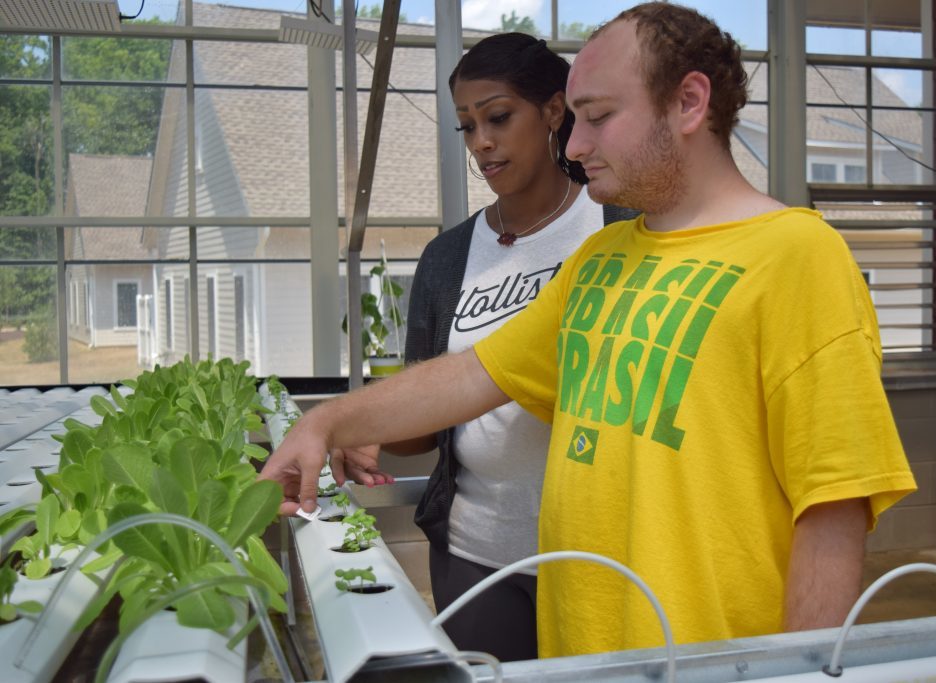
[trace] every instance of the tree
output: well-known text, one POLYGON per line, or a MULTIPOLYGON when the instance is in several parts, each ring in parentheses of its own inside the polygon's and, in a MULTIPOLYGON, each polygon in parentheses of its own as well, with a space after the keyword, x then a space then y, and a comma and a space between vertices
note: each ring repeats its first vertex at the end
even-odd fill
MULTIPOLYGON (((43 84, 17 84, 0 87, 0 216, 40 216, 49 213, 54 201, 51 107, 51 86, 43 84)), ((68 86, 63 93, 63 115, 66 152, 139 155, 154 151, 164 89, 96 86, 68 86)), ((28 318, 45 317, 55 302, 55 268, 47 266, 2 265, 3 260, 55 259, 56 237, 54 228, 1 228, 0 233, 0 325, 22 325, 28 318)), ((106 38, 75 38, 63 40, 63 69, 67 79, 165 81, 170 49, 169 41, 110 37, 106 38)), ((51 52, 46 38, 35 36, 0 35, 0 78, 49 81, 51 74, 51 52)))
POLYGON ((581 22, 573 22, 569 23, 561 22, 559 29, 559 38, 569 40, 585 40, 593 33, 597 26, 592 24, 584 24, 581 22))
POLYGON ((534 21, 531 17, 525 16, 521 18, 516 15, 516 10, 512 10, 509 17, 505 14, 501 14, 501 32, 519 32, 531 35, 538 35, 538 31, 534 21))

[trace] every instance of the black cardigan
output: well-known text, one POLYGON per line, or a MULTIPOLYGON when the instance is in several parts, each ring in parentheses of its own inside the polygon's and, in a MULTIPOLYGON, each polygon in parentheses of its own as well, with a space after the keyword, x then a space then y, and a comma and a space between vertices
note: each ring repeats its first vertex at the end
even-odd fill
MULTIPOLYGON (((464 222, 440 234, 428 244, 419 259, 409 300, 405 355, 407 363, 430 359, 446 352, 454 314, 459 299, 477 212, 464 222)), ((444 551, 448 549, 448 519, 455 492, 455 480, 458 466, 453 447, 454 427, 436 434, 439 458, 416 510, 415 521, 423 530, 431 544, 444 551)))
MULTIPOLYGON (((440 234, 427 245, 418 263, 411 292, 408 312, 405 357, 407 363, 422 361, 441 355, 447 351, 450 330, 459 299, 476 218, 479 211, 462 223, 440 234)), ((422 529, 432 545, 444 551, 448 549, 448 527, 449 515, 456 488, 455 484, 458 465, 453 446, 454 427, 435 434, 440 456, 416 510, 415 521, 422 529)), ((609 206, 604 206, 604 224, 636 217, 640 212, 609 206)))

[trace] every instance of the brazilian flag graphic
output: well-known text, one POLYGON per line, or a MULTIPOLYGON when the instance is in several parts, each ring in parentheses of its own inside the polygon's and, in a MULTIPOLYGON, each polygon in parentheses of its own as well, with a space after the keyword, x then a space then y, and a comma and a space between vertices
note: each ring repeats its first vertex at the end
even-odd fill
POLYGON ((599 434, 597 430, 581 426, 576 426, 573 433, 567 453, 568 458, 584 464, 592 465, 599 434))

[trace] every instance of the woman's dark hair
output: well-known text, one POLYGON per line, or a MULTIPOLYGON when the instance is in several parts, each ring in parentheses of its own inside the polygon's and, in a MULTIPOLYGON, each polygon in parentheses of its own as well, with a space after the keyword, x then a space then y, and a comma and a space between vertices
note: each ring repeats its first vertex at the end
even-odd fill
MULTIPOLYGON (((522 98, 539 107, 543 106, 558 92, 565 92, 570 65, 565 59, 548 48, 545 42, 523 33, 512 32, 499 34, 484 38, 462 56, 449 78, 449 87, 453 93, 456 81, 489 80, 506 83, 522 98)), ((565 152, 574 122, 574 116, 567 106, 563 121, 557 133, 560 155, 559 166, 572 180, 580 184, 587 183, 587 177, 581 165, 567 158, 565 152)))

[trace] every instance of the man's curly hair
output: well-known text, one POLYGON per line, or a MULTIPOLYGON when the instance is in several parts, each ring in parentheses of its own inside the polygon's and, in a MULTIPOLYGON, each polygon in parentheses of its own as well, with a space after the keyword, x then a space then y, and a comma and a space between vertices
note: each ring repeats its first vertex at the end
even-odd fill
POLYGON ((624 11, 593 33, 589 41, 601 34, 607 26, 620 21, 632 21, 640 44, 643 78, 657 112, 662 114, 676 96, 677 88, 687 74, 697 71, 707 76, 711 84, 709 128, 725 148, 729 150, 731 132, 739 120, 738 112, 747 103, 747 76, 742 65, 740 47, 730 34, 721 30, 713 21, 692 9, 664 2, 648 2, 624 11))

